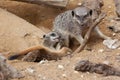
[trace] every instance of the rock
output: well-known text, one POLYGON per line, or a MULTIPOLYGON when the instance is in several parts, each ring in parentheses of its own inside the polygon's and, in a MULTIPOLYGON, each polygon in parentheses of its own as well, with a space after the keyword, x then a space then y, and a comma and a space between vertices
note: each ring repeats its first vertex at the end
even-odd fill
POLYGON ((81 75, 81 78, 85 77, 83 76, 85 75, 81 75))
POLYGON ((109 65, 111 63, 108 61, 104 61, 103 64, 109 65))
POLYGON ((64 67, 63 65, 62 65, 58 65, 58 69, 62 69, 63 71, 64 67))
POLYGON ((102 53, 103 51, 104 53, 104 49, 99 49, 98 52, 102 53))
POLYGON ((80 6, 83 4, 81 3, 76 4, 79 6, 80 6))
POLYGON ((64 78, 68 76, 66 74, 62 74, 62 75, 64 78))
POLYGON ((30 73, 34 73, 36 71, 32 68, 27 68, 26 71, 30 73))
POLYGON ((43 64, 49 61, 47 60, 42 60, 38 63, 41 64, 43 64))
POLYGON ((76 74, 80 73, 78 71, 74 71, 75 75, 76 74))
POLYGON ((7 80, 17 78, 23 78, 25 76, 21 74, 17 69, 12 66, 8 64, 7 65, 6 58, 4 56, 0 55, 0 80, 7 80))
POLYGON ((107 7, 111 9, 112 7, 113 6, 109 6, 107 7))
POLYGON ((116 36, 116 33, 111 34, 114 36, 116 36))
POLYGON ((105 40, 104 39, 103 44, 106 46, 110 49, 118 49, 116 48, 120 47, 120 41, 117 39, 111 40, 113 39, 107 39, 109 40, 105 40))

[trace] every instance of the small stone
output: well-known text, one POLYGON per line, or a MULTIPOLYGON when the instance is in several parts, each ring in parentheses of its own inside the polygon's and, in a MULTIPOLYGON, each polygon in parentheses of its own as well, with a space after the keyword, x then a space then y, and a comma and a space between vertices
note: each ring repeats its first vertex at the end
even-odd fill
POLYGON ((74 71, 74 73, 78 74, 79 72, 78 71, 74 71))
POLYGON ((109 39, 108 40, 104 40, 103 43, 103 44, 109 48, 110 49, 118 49, 116 48, 120 47, 120 41, 117 40, 119 39, 113 39, 115 40, 109 39))
POLYGON ((114 36, 116 36, 116 33, 111 34, 114 36))
POLYGON ((109 65, 111 63, 108 61, 104 61, 103 64, 109 65))
POLYGON ((110 6, 108 6, 108 8, 113 8, 110 6))
POLYGON ((82 4, 83 3, 78 3, 78 6, 81 6, 82 4))
POLYGON ((81 75, 81 78, 85 77, 83 76, 85 75, 81 75))
POLYGON ((42 60, 39 62, 39 64, 43 64, 49 61, 45 60, 42 60))
POLYGON ((26 71, 30 73, 34 73, 35 71, 35 70, 31 68, 27 68, 26 71))
POLYGON ((67 77, 67 75, 66 74, 62 74, 63 77, 67 77))
POLYGON ((85 72, 88 74, 90 74, 90 72, 85 72))
POLYGON ((104 49, 99 49, 98 52, 102 53, 103 51, 104 53, 104 49))
POLYGON ((58 69, 64 69, 64 66, 62 65, 58 65, 58 69))

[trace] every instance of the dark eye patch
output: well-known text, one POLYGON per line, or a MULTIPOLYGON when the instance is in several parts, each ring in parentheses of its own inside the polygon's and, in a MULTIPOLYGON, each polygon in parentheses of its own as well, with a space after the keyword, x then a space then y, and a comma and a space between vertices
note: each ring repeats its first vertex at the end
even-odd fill
POLYGON ((49 34, 54 37, 57 35, 54 33, 49 34))
POLYGON ((43 35, 43 38, 47 37, 45 36, 47 35, 43 35))
POLYGON ((90 10, 87 14, 83 16, 85 18, 92 15, 92 10, 90 10))
POLYGON ((91 9, 89 13, 91 16, 93 13, 93 11, 91 9))

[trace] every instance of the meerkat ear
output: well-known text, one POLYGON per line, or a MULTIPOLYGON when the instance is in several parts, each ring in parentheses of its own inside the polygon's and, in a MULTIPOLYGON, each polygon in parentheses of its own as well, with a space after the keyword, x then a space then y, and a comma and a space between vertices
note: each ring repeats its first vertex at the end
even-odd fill
POLYGON ((74 18, 75 14, 74 11, 72 11, 72 15, 74 18))

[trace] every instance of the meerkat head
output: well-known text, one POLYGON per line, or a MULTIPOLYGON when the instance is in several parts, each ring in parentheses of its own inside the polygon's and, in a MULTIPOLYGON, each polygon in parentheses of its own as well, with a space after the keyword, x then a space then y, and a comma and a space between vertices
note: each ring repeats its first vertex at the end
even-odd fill
POLYGON ((49 40, 53 42, 58 42, 60 37, 59 34, 58 34, 55 32, 50 32, 45 35, 43 35, 43 39, 45 40, 49 40))
POLYGON ((48 46, 46 47, 51 47, 52 46, 53 47, 57 45, 60 41, 60 35, 58 33, 54 32, 50 32, 44 35, 43 36, 43 45, 48 46))
POLYGON ((72 12, 73 19, 78 23, 80 24, 78 25, 82 25, 87 23, 87 20, 88 22, 91 18, 92 14, 92 10, 86 7, 82 6, 81 7, 75 8, 72 12))

